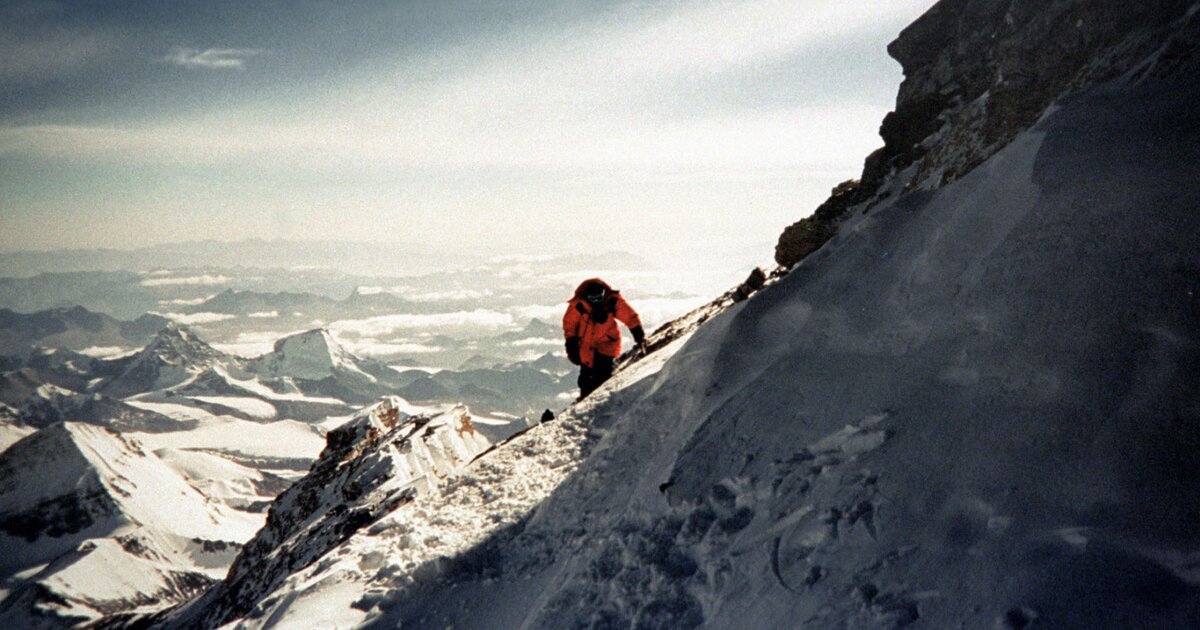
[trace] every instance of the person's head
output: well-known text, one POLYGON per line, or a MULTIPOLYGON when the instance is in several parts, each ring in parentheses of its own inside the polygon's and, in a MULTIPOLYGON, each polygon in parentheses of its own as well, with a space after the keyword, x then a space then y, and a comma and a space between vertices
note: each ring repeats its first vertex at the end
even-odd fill
POLYGON ((603 303, 608 298, 608 290, 606 286, 598 282, 592 282, 585 286, 583 292, 583 298, 591 304, 596 305, 603 303))

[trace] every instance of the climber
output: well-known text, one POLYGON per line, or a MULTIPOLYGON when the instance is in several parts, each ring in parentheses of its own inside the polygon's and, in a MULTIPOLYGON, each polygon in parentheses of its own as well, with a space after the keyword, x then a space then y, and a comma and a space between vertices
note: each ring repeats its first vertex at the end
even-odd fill
POLYGON ((628 327, 640 352, 646 353, 645 335, 638 315, 617 291, 599 278, 592 278, 581 283, 570 300, 563 318, 563 324, 568 360, 581 367, 578 382, 581 400, 612 376, 615 361, 621 350, 621 334, 616 322, 620 321, 628 327))

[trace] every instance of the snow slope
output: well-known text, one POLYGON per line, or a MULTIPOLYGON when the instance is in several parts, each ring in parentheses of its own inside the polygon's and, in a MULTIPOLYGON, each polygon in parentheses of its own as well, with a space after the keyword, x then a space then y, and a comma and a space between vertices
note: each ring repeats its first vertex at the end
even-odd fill
MULTIPOLYGON (((209 621, 225 624, 234 610, 250 611, 234 627, 306 627, 306 616, 321 610, 323 625, 420 628, 711 627, 1195 627, 1200 621, 1200 389, 1200 121, 1194 113, 1200 79, 1180 72, 1171 77, 1103 84, 1063 101, 971 173, 940 189, 919 190, 854 216, 837 237, 778 282, 708 321, 657 373, 644 361, 558 421, 535 428, 495 450, 423 498, 392 503, 375 500, 349 537, 303 536, 257 554, 308 552, 302 569, 250 590, 228 583, 208 595, 209 621)), ((274 565, 245 563, 243 573, 274 565)))
POLYGON ((116 431, 177 431, 193 427, 194 423, 180 422, 152 411, 127 404, 123 401, 98 394, 79 393, 46 383, 42 385, 25 401, 20 410, 18 420, 29 427, 44 427, 61 421, 83 422, 105 426, 116 431))
MULTIPOLYGON (((312 425, 291 420, 282 420, 268 423, 247 421, 231 417, 193 414, 199 424, 191 430, 165 433, 131 433, 130 436, 138 440, 150 450, 173 449, 212 453, 253 469, 268 470, 289 476, 302 475, 322 449, 324 441, 320 430, 312 425)), ((163 405, 154 405, 156 409, 170 413, 170 408, 163 405)), ((178 413, 182 418, 191 408, 184 407, 178 413)))
POLYGON ((466 576, 393 594, 379 625, 490 627, 492 599, 463 596, 475 589, 504 594, 514 627, 895 627, 918 621, 925 627, 1189 627, 1200 623, 1200 469, 1194 456, 1200 435, 1200 124, 1194 109, 1200 82, 1183 77, 1132 86, 1120 81, 1063 101, 1036 126, 963 179, 940 190, 915 193, 854 219, 835 240, 774 286, 701 329, 645 393, 621 392, 627 409, 595 452, 518 533, 496 536, 501 556, 489 564, 490 582, 466 576), (528 564, 524 548, 545 549, 545 558, 528 564))

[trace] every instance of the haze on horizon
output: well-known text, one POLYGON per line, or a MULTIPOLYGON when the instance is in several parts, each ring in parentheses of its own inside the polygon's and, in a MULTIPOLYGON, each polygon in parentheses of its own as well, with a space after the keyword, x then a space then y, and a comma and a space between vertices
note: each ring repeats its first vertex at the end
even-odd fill
POLYGON ((770 247, 782 227, 811 212, 836 183, 858 175, 865 156, 881 144, 876 129, 893 102, 902 73, 884 47, 934 0, 852 4, 835 0, 735 2, 242 2, 235 0, 94 3, 15 0, 0 6, 0 251, 142 246, 199 239, 264 239, 422 242, 505 253, 539 250, 669 252, 685 260, 729 248, 770 247))

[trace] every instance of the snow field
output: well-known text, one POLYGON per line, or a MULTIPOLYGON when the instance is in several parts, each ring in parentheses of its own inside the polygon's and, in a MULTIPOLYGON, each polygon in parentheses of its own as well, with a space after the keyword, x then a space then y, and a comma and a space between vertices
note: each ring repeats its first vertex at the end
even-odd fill
MULTIPOLYGON (((165 433, 136 433, 130 434, 151 449, 208 450, 246 461, 277 461, 282 466, 299 466, 301 461, 312 462, 324 446, 324 438, 312 425, 289 420, 283 420, 267 423, 252 422, 226 416, 210 416, 202 419, 199 426, 189 431, 165 433)), ((308 468, 306 462, 301 468, 308 468)))

